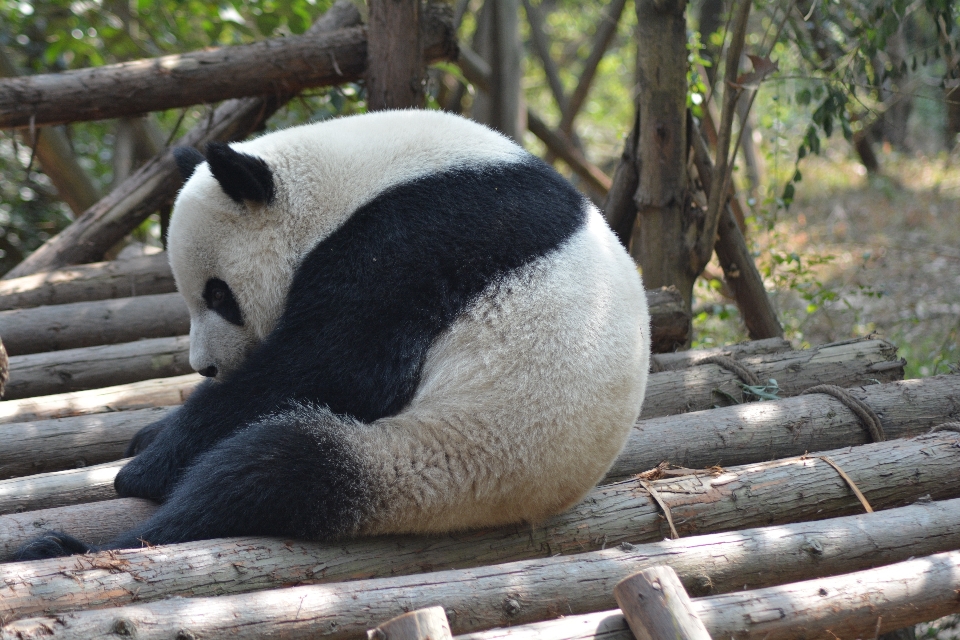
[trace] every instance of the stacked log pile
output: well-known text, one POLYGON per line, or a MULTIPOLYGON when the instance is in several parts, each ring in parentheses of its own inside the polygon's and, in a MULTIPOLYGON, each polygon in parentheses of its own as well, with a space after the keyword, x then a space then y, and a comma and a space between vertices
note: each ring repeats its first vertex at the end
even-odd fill
MULTIPOLYGON (((455 634, 575 636, 628 634, 613 597, 613 585, 634 571, 665 562, 678 572, 709 632, 749 637, 781 633, 762 612, 776 609, 783 620, 812 619, 813 628, 861 629, 863 615, 842 627, 826 614, 838 605, 813 606, 790 595, 816 584, 848 608, 856 597, 885 612, 882 629, 932 618, 960 607, 944 595, 956 578, 954 549, 960 548, 960 435, 948 429, 928 434, 932 427, 960 419, 960 375, 903 381, 903 363, 890 343, 872 337, 797 351, 780 339, 746 343, 723 349, 656 355, 642 416, 605 481, 573 509, 538 525, 426 538, 369 539, 331 545, 259 538, 213 540, 44 561, 0 564, 0 637, 81 637, 127 630, 138 637, 217 636, 353 637, 406 610, 441 604, 455 634), (821 384, 839 385, 878 416, 886 441, 874 443, 857 412, 831 394, 802 392, 821 384), (900 581, 896 598, 850 591, 861 577, 830 577, 867 569, 890 592, 889 580, 900 581), (754 620, 748 633, 730 631, 743 619, 754 620), (923 566, 906 562, 916 556, 931 556, 923 566), (866 515, 854 487, 875 512, 866 515)), ((14 332, 10 387, 16 397, 0 405, 0 561, 9 561, 16 547, 43 530, 67 529, 91 541, 105 540, 153 513, 150 501, 116 498, 111 486, 129 437, 182 402, 201 378, 184 372, 188 343, 183 334, 115 344, 113 330, 89 329, 83 345, 52 351, 67 344, 58 335, 27 354, 14 332), (133 371, 130 377, 108 377, 110 372, 133 371)), ((174 296, 165 262, 155 258, 132 265, 104 264, 78 270, 86 282, 69 294, 50 294, 50 283, 70 282, 63 272, 33 277, 33 288, 18 283, 0 298, 9 314, 35 312, 48 319, 79 305, 120 305, 174 296), (122 281, 123 276, 166 285, 132 291, 122 281), (94 273, 104 274, 105 288, 90 286, 94 273)))
MULTIPOLYGON (((690 319, 676 290, 648 291, 655 354, 643 413, 606 478, 575 507, 542 523, 434 537, 389 537, 326 544, 266 538, 219 539, 32 562, 10 562, 17 547, 43 531, 63 529, 97 544, 147 518, 157 506, 149 501, 117 498, 112 485, 130 436, 183 403, 202 378, 188 369, 188 315, 163 254, 122 262, 66 266, 95 259, 173 194, 178 184, 170 153, 164 152, 0 282, 0 333, 10 357, 6 397, 0 404, 0 639, 126 636, 141 638, 249 637, 326 638, 386 637, 397 627, 389 619, 422 607, 440 607, 439 636, 474 640, 598 638, 625 640, 631 635, 613 592, 623 578, 661 564, 671 567, 690 596, 688 610, 714 638, 867 637, 960 610, 960 375, 905 381, 895 346, 872 337, 796 351, 780 338, 703 351, 672 353, 688 340, 690 319)), ((182 143, 243 136, 301 88, 360 76, 367 34, 353 5, 339 2, 306 36, 250 46, 248 52, 287 51, 299 76, 292 85, 264 75, 272 95, 228 101, 182 143)), ((44 91, 70 91, 95 80, 112 84, 127 71, 118 67, 92 73, 7 83, 23 95, 0 107, 14 125, 46 102, 44 91)), ((193 88, 178 99, 192 101, 217 75, 223 52, 214 51, 141 62, 136 73, 174 73, 193 88)), ((456 56, 449 21, 434 16, 425 22, 425 55, 432 60, 456 56)), ((138 111, 144 106, 118 99, 116 109, 138 111)), ((262 90, 240 81, 237 96, 262 90)))

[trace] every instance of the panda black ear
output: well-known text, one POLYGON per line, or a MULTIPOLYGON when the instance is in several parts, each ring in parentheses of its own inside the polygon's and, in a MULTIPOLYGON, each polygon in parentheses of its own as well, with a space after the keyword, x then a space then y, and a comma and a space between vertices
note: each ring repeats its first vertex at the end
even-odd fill
POLYGON ((250 201, 266 204, 272 202, 275 190, 272 172, 264 160, 258 157, 236 151, 224 143, 212 142, 207 145, 207 158, 211 171, 223 190, 230 198, 239 203, 250 201))
POLYGON ((199 151, 192 147, 182 146, 174 147, 172 152, 178 168, 184 181, 187 181, 193 174, 197 165, 205 161, 204 157, 199 151))

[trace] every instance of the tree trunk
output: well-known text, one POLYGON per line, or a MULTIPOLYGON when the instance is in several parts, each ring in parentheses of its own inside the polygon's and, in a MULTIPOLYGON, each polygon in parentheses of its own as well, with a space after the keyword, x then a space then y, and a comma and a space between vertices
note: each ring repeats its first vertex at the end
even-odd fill
POLYGON ((641 124, 638 142, 638 187, 634 197, 637 215, 630 246, 631 253, 640 264, 646 288, 676 285, 688 310, 691 306, 693 284, 700 271, 691 253, 696 228, 690 219, 688 202, 689 198, 686 165, 688 147, 686 117, 687 66, 685 0, 639 0, 636 4, 639 48, 637 62, 639 92, 637 107, 641 124))
MULTIPOLYGON (((20 638, 19 634, 46 632, 53 639, 96 637, 109 634, 121 621, 125 631, 144 640, 189 632, 199 637, 258 638, 282 633, 285 638, 352 638, 368 628, 370 620, 381 620, 441 602, 451 615, 451 626, 456 633, 612 608, 612 587, 623 577, 664 560, 622 548, 565 557, 409 576, 290 588, 269 592, 183 600, 171 599, 97 611, 84 611, 65 616, 8 622, 0 632, 0 638, 20 638), (570 591, 571 576, 576 576, 576 591, 570 591)), ((749 525, 752 521, 770 525, 809 518, 826 518, 863 509, 831 466, 815 457, 728 470, 720 475, 656 482, 657 491, 666 499, 685 535, 749 525)), ((887 442, 828 453, 852 477, 877 508, 900 506, 928 493, 936 500, 960 493, 953 479, 960 460, 956 434, 948 433, 905 442, 887 442)), ((719 592, 747 587, 756 573, 769 585, 797 567, 784 562, 783 548, 769 556, 770 546, 787 528, 763 532, 761 549, 754 550, 749 532, 735 532, 736 546, 724 553, 721 545, 702 540, 673 540, 670 563, 684 579, 694 594, 705 587, 719 592), (735 582, 719 574, 738 572, 735 582)), ((632 515, 638 538, 662 540, 659 513, 638 483, 621 483, 602 490, 621 493, 617 517, 627 516, 634 503, 644 503, 643 512, 632 515)), ((822 521, 799 546, 805 564, 814 555, 817 574, 825 573, 825 545, 818 538, 831 524, 822 521)), ((850 571, 850 564, 882 562, 879 541, 867 538, 841 570, 850 571)), ((116 599, 143 598, 156 582, 142 575, 141 580, 111 591, 116 599)), ((582 527, 586 520, 580 510, 595 508, 590 499, 562 516, 580 524, 580 540, 595 538, 599 528, 582 527)), ((378 559, 382 570, 393 570, 399 562, 396 542, 390 539, 391 563, 378 559)), ((111 570, 126 570, 117 553, 101 556, 111 570)), ((246 564, 229 565, 248 584, 252 581, 246 564)), ((417 547, 427 553, 438 548, 435 538, 417 547)), ((228 564, 207 549, 206 558, 222 567, 228 564)), ((885 522, 883 538, 902 534, 885 522)), ((64 599, 48 598, 49 607, 70 606, 64 599)), ((525 526, 521 535, 529 545, 534 535, 525 526)), ((82 571, 82 560, 71 558, 75 571, 82 571)), ((312 572, 321 574, 328 564, 318 563, 312 572)), ((916 549, 900 547, 900 554, 916 554, 916 549)), ((12 577, 28 565, 11 566, 12 577)), ((66 594, 80 593, 75 582, 66 594)), ((59 526, 46 517, 42 526, 59 526)), ((179 574, 191 566, 176 564, 179 574)), ((550 554, 563 550, 551 544, 550 554)), ((353 555, 341 552, 339 556, 353 560, 353 555)))
POLYGON ((477 29, 477 53, 489 64, 491 71, 489 92, 475 95, 471 115, 474 119, 495 128, 520 143, 525 126, 524 117, 526 111, 522 106, 521 80, 522 76, 522 52, 519 34, 519 6, 517 0, 486 0, 477 29))
POLYGON ((422 108, 424 104, 424 81, 425 77, 420 24, 421 0, 371 0, 369 6, 366 84, 368 110, 422 108))
POLYGON ((0 324, 3 328, 3 339, 10 355, 21 355, 99 345, 131 342, 142 338, 173 337, 189 333, 190 322, 189 313, 180 293, 171 293, 91 302, 83 302, 0 312, 0 324))
MULTIPOLYGON (((753 591, 739 592, 693 600, 693 609, 701 618, 712 637, 744 639, 803 639, 872 638, 878 632, 906 624, 915 624, 960 611, 956 595, 960 582, 960 552, 954 551, 911 560, 875 569, 753 591)), ((457 636, 459 640, 634 640, 630 630, 619 609, 571 617, 539 623, 457 636)))
POLYGON ((69 417, 131 409, 140 409, 158 406, 170 406, 182 404, 203 378, 196 373, 182 376, 152 380, 92 390, 0 402, 0 424, 69 417))

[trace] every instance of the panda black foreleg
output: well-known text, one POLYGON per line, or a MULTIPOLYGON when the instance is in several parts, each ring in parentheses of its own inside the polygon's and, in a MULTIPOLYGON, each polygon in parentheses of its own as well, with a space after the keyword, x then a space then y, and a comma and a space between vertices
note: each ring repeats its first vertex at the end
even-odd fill
POLYGON ((164 504, 149 520, 110 543, 103 548, 139 547, 142 542, 161 544, 236 535, 278 535, 309 539, 330 539, 355 532, 371 508, 370 482, 355 447, 351 446, 355 433, 364 426, 316 407, 300 406, 267 418, 243 429, 203 454, 189 467, 164 504))

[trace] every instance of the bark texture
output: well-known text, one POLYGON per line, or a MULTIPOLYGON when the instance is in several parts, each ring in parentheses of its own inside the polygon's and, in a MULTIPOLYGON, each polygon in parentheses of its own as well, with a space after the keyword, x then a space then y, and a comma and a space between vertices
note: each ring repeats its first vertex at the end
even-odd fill
MULTIPOLYGON (((639 469, 650 469, 665 461, 684 468, 705 468, 717 465, 745 464, 838 447, 862 444, 870 441, 866 428, 855 414, 838 400, 825 394, 810 394, 773 402, 763 402, 639 421, 619 457, 608 473, 607 480, 629 476, 639 469)), ((960 419, 960 376, 946 375, 935 377, 847 389, 848 393, 871 407, 878 416, 888 439, 919 435, 940 424, 960 419)))
MULTIPOLYGON (((697 599, 692 603, 713 638, 802 639, 870 638, 879 632, 886 632, 960 611, 960 601, 955 597, 960 583, 960 552, 948 552, 870 570, 763 589, 697 599)), ((538 623, 457 636, 457 640, 632 640, 634 636, 620 611, 612 610, 538 623)))
MULTIPOLYGON (((551 598, 561 598, 558 613, 567 613, 567 601, 585 594, 568 590, 570 576, 584 574, 579 587, 599 590, 587 598, 612 598, 614 564, 596 571, 611 582, 595 586, 591 564, 615 554, 614 544, 644 563, 616 570, 621 577, 655 564, 669 564, 680 573, 693 596, 783 582, 897 561, 913 555, 951 549, 960 539, 960 501, 918 505, 898 513, 876 513, 864 518, 792 526, 786 523, 863 512, 833 468, 818 459, 777 462, 731 470, 724 475, 692 477, 653 483, 683 520, 682 531, 700 535, 717 530, 779 524, 764 534, 739 530, 722 535, 663 541, 662 517, 637 480, 599 488, 577 506, 535 528, 523 526, 426 538, 393 537, 352 541, 340 545, 258 538, 234 538, 97 554, 90 565, 72 558, 0 567, 0 615, 46 613, 161 599, 172 595, 207 596, 239 593, 300 583, 316 583, 398 575, 540 557, 550 583, 545 592, 534 591, 538 575, 496 566, 457 572, 454 580, 435 573, 387 590, 390 580, 369 584, 365 603, 376 596, 416 607, 427 606, 417 584, 468 601, 472 596, 499 603, 484 618, 486 625, 536 620, 550 611, 551 598), (489 619, 511 593, 518 594, 516 609, 525 613, 521 618, 489 619), (498 575, 494 582, 463 590, 471 576, 498 575), (116 570, 99 571, 98 558, 111 558, 116 570), (680 506, 685 494, 704 500, 699 511, 690 502, 680 506), (742 481, 729 481, 730 473, 743 475, 742 481), (501 591, 488 593, 495 583, 501 591)), ((956 434, 907 443, 887 443, 828 453, 854 477, 876 507, 909 504, 935 487, 934 498, 960 494, 958 487, 947 487, 948 466, 958 461, 956 434), (892 454, 908 468, 886 475, 897 466, 874 468, 886 450, 904 452, 904 444, 913 450, 909 455, 892 454), (919 474, 919 485, 911 486, 905 482, 925 459, 929 452, 938 471, 919 474), (901 486, 885 487, 886 480, 901 486)), ((68 529, 74 521, 96 521, 112 502, 38 512, 49 529, 68 529)), ((11 549, 24 539, 11 535, 4 544, 11 549)), ((225 633, 220 626, 203 632, 225 633)))
POLYGON ((675 571, 667 565, 660 565, 646 569, 623 580, 615 586, 614 594, 624 616, 637 640, 659 640, 665 638, 674 638, 678 640, 711 640, 711 637, 694 610, 692 602, 675 571))
POLYGON ((373 110, 413 108, 422 108, 424 104, 424 66, 420 28, 421 0, 371 0, 369 4, 366 81, 368 109, 373 110))
MULTIPOLYGON (((265 95, 294 95, 305 89, 360 80, 367 68, 367 29, 360 25, 331 31, 270 39, 247 45, 237 45, 78 70, 0 80, 0 127, 26 127, 33 120, 37 125, 112 118, 231 99, 265 95)), ((453 39, 438 43, 436 39, 425 42, 429 60, 447 59, 456 52, 453 39)))
POLYGON ((170 408, 156 407, 147 409, 111 412, 79 417, 10 424, 0 429, 0 478, 8 478, 81 467, 119 460, 122 456, 129 441, 141 428, 162 418, 169 412, 170 408))
MULTIPOLYGON (((785 574, 798 572, 800 565, 812 561, 818 574, 831 573, 822 532, 831 530, 830 522, 821 522, 784 548, 774 542, 790 536, 791 527, 728 534, 736 541, 732 547, 719 544, 717 538, 660 542, 671 558, 654 557, 645 546, 640 553, 627 546, 565 558, 551 558, 484 567, 328 585, 315 585, 213 598, 171 599, 102 610, 84 611, 9 623, 0 630, 0 638, 87 638, 115 633, 118 627, 140 639, 165 638, 188 633, 198 637, 259 638, 281 633, 285 638, 353 638, 367 630, 370 620, 385 620, 410 610, 443 603, 455 633, 613 608, 613 586, 624 577, 655 564, 671 564, 694 594, 698 586, 720 592, 780 582, 785 574), (787 551, 804 562, 786 563, 787 551), (570 591, 571 578, 576 580, 577 589, 570 591)), ((884 536, 860 538, 871 519, 861 519, 842 540, 860 539, 861 544, 847 548, 848 557, 833 572, 848 571, 860 561, 871 567, 896 554, 917 553, 903 546, 887 553, 882 540, 902 535, 902 530, 874 514, 883 524, 884 536)), ((942 448, 958 448, 940 436, 923 441, 937 460, 942 448)), ((139 597, 154 583, 144 574, 140 583, 115 590, 119 597, 141 585, 139 597)), ((815 496, 823 485, 810 488, 811 510, 818 518, 837 514, 833 509, 818 513, 815 496)), ((107 569, 100 569, 100 576, 125 569, 118 553, 107 569)), ((887 448, 888 460, 892 443, 863 446, 860 450, 887 448)), ((207 556, 213 563, 226 564, 208 550, 207 556)), ((84 558, 73 558, 75 569, 82 570, 84 558)), ((242 574, 247 567, 231 565, 232 570, 242 574)), ((31 567, 12 564, 13 572, 31 567)), ((924 464, 919 451, 914 464, 924 464)), ((834 502, 823 493, 824 505, 834 502)), ((846 452, 831 452, 835 460, 846 452)), ((954 472, 958 453, 952 453, 954 472)), ((2 593, 16 594, 9 586, 2 593)), ((753 498, 747 491, 740 498, 753 498)), ((893 477, 888 482, 904 484, 893 477)), ((919 509, 935 509, 932 504, 919 509)))
POLYGON ((69 267, 8 280, 0 280, 0 311, 135 296, 170 293, 175 292, 176 287, 166 253, 121 260, 69 267))
POLYGON ((189 336, 180 336, 171 338, 153 338, 122 344, 87 347, 11 357, 12 378, 4 398, 17 399, 113 386, 151 379, 185 375, 193 371, 189 363, 189 336))
POLYGON ((182 376, 140 382, 99 389, 0 402, 0 423, 23 422, 85 415, 129 409, 142 409, 160 406, 182 405, 193 389, 203 378, 196 373, 182 376))
POLYGON ((8 480, 0 480, 0 514, 18 513, 113 499, 117 497, 114 487, 114 479, 118 471, 128 459, 115 462, 57 472, 39 474, 8 480))

